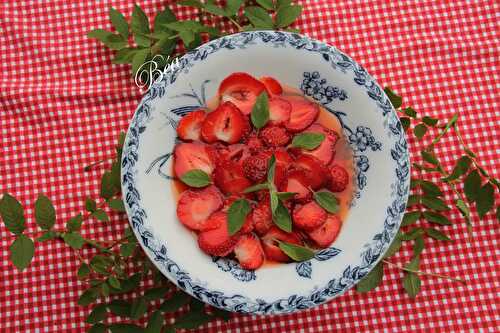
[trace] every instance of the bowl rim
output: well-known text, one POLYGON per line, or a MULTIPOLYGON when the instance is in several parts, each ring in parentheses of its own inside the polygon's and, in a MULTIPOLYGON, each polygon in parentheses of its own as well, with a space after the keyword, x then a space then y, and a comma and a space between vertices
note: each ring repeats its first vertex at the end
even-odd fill
MULTIPOLYGON (((122 194, 129 223, 143 250, 155 266, 178 287, 192 296, 215 307, 234 312, 256 314, 272 314, 289 313, 315 307, 343 294, 350 289, 369 273, 382 258, 397 234, 402 219, 409 193, 410 173, 409 153, 404 131, 393 107, 385 93, 371 75, 351 58, 333 46, 300 34, 276 31, 252 31, 233 34, 213 40, 198 47, 179 58, 179 66, 167 70, 160 81, 154 82, 137 107, 129 125, 124 143, 121 164, 121 180, 122 194), (345 272, 336 284, 331 280, 325 285, 307 295, 295 295, 269 302, 240 295, 224 295, 224 292, 205 289, 201 283, 193 281, 186 273, 182 274, 181 268, 173 261, 166 256, 166 249, 164 245, 155 249, 144 236, 145 229, 139 216, 145 213, 138 203, 140 199, 134 197, 137 190, 134 185, 134 164, 139 159, 137 155, 134 160, 129 156, 132 148, 138 149, 140 132, 135 128, 140 121, 141 115, 150 111, 148 103, 165 92, 165 88, 174 82, 177 75, 194 61, 202 60, 211 53, 223 48, 221 45, 240 40, 244 43, 255 41, 265 43, 272 41, 287 44, 285 47, 301 45, 306 51, 319 52, 328 61, 326 57, 334 55, 339 57, 350 66, 346 69, 363 76, 368 95, 377 102, 377 108, 381 108, 395 129, 393 134, 397 136, 403 150, 400 158, 402 165, 406 165, 405 175, 397 178, 404 193, 398 197, 400 206, 390 225, 385 219, 383 231, 375 236, 371 244, 375 243, 375 237, 379 235, 385 241, 374 246, 376 253, 370 253, 370 262, 361 270, 345 272), (160 264, 159 257, 163 260, 160 264)), ((150 236, 154 241, 154 235, 150 236)))

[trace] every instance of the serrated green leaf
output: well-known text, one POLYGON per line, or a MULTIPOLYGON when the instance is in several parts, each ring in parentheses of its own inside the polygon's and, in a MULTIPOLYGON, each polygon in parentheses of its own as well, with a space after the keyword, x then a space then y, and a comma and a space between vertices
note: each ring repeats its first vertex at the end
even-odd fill
POLYGON ((285 201, 293 197, 298 193, 294 192, 276 192, 277 198, 283 201, 285 201))
POLYGON ((97 300, 97 298, 99 295, 98 290, 94 287, 87 289, 81 294, 77 303, 81 306, 87 306, 93 303, 97 300))
POLYGON ((273 29, 273 21, 271 17, 266 10, 260 7, 252 6, 248 6, 250 7, 245 7, 245 11, 244 14, 248 19, 251 23, 251 24, 257 28, 264 29, 264 30, 269 29, 273 29))
POLYGON ((157 310, 157 311, 153 312, 149 318, 147 325, 145 329, 145 333, 156 333, 161 332, 164 322, 164 317, 162 313, 161 312, 157 310))
POLYGON ((108 304, 107 307, 113 314, 124 317, 130 317, 131 309, 131 305, 130 303, 123 300, 121 300, 115 299, 108 304))
POLYGON ((96 255, 91 259, 90 264, 91 269, 98 273, 103 274, 108 274, 108 269, 112 266, 113 262, 114 261, 110 258, 106 256, 102 255, 96 255))
POLYGON ((144 329, 141 327, 137 325, 128 323, 118 323, 114 324, 109 324, 108 328, 111 332, 112 333, 143 333, 144 329))
POLYGON ((87 333, 106 333, 107 329, 107 326, 101 323, 97 323, 92 326, 87 333))
POLYGON ((107 313, 107 306, 104 304, 97 304, 93 309, 86 319, 85 322, 91 324, 95 324, 100 322, 106 319, 107 313))
POLYGON ((282 251, 289 257, 295 261, 299 262, 301 261, 305 261, 309 260, 313 258, 315 254, 312 250, 306 247, 286 242, 282 241, 279 241, 279 246, 282 251))
POLYGON ((421 216, 421 212, 419 211, 409 211, 411 212, 406 212, 402 219, 401 226, 407 226, 415 223, 421 216))
POLYGON ((298 5, 288 5, 286 6, 280 6, 276 14, 275 21, 276 25, 278 28, 282 28, 286 27, 294 22, 300 15, 302 11, 302 6, 298 5))
POLYGON ((19 234, 9 248, 10 254, 10 259, 13 264, 17 267, 19 271, 21 271, 28 267, 32 260, 33 259, 34 251, 35 250, 33 241, 30 238, 23 234, 19 234))
POLYGON ((383 258, 388 258, 392 256, 397 253, 400 249, 402 245, 402 242, 400 238, 399 239, 400 233, 399 231, 398 233, 385 253, 383 258))
POLYGON ((110 11, 109 13, 110 19, 117 32, 126 39, 128 38, 129 34, 129 29, 128 24, 125 18, 121 12, 112 7, 110 7, 110 11))
POLYGON ((195 40, 195 33, 192 31, 189 30, 179 31, 179 36, 184 44, 185 45, 187 46, 195 40))
POLYGON ((86 35, 90 38, 98 39, 100 41, 109 48, 115 50, 119 50, 125 48, 127 45, 127 41, 121 36, 102 29, 96 29, 91 31, 86 35))
POLYGON ((408 272, 403 279, 403 286, 408 295, 412 298, 415 298, 418 293, 419 293, 421 286, 421 281, 417 274, 409 272, 408 272))
POLYGON ((132 243, 125 243, 120 246, 120 254, 124 257, 128 257, 132 255, 137 245, 138 244, 132 243))
POLYGON ((426 231, 427 235, 432 238, 438 240, 449 241, 451 240, 447 235, 440 231, 433 228, 427 228, 426 231))
POLYGON ((431 196, 442 196, 443 194, 439 187, 435 184, 430 181, 426 181, 422 180, 421 179, 420 186, 426 195, 431 196))
POLYGON ((434 154, 428 151, 423 150, 422 152, 421 150, 421 155, 424 161, 425 161, 435 166, 437 166, 440 164, 438 160, 434 154))
POLYGON ((385 87, 384 90, 385 93, 389 99, 391 103, 395 109, 399 108, 402 104, 402 97, 398 95, 388 87, 385 87))
POLYGON ((419 204, 420 204, 421 198, 421 196, 419 195, 410 195, 408 198, 407 207, 413 206, 419 204))
POLYGON ((383 264, 384 263, 380 262, 361 280, 360 280, 356 286, 356 290, 359 292, 364 293, 374 289, 375 288, 381 283, 383 276, 383 264))
POLYGON ((262 7, 267 10, 272 10, 274 7, 273 0, 256 0, 257 4, 258 4, 262 7))
POLYGON ((276 159, 274 154, 272 154, 268 162, 268 167, 267 180, 269 185, 271 189, 274 189, 274 181, 275 169, 276 159))
POLYGON ((481 189, 481 177, 478 172, 477 169, 472 170, 464 180, 464 192, 469 202, 475 202, 481 189))
POLYGON ((121 284, 119 280, 114 276, 110 276, 107 281, 110 286, 116 289, 120 289, 121 288, 121 284))
POLYGON ((415 118, 417 117, 417 113, 412 107, 408 107, 404 109, 401 111, 409 117, 411 118, 415 118))
POLYGON ((333 214, 337 213, 339 208, 337 199, 334 195, 334 194, 326 190, 323 190, 318 192, 314 192, 314 200, 324 209, 328 212, 332 214, 333 214))
POLYGON ((401 117, 400 120, 402 126, 404 131, 406 132, 410 126, 411 123, 410 118, 406 117, 401 117))
POLYGON ((83 279, 90 275, 90 269, 89 265, 84 262, 82 262, 77 272, 77 276, 79 279, 83 279))
POLYGON ((225 12, 228 17, 229 17, 237 15, 240 8, 243 3, 244 0, 228 0, 226 1, 225 12))
POLYGON ((81 227, 83 221, 83 217, 81 213, 78 214, 67 221, 66 225, 66 229, 71 232, 74 231, 78 231, 82 228, 81 227))
POLYGON ((276 192, 274 191, 270 191, 270 202, 271 212, 273 213, 275 212, 277 208, 279 203, 279 199, 276 192))
POLYGON ((209 13, 219 16, 225 17, 228 16, 228 15, 224 9, 216 5, 213 0, 207 0, 204 6, 204 10, 209 13))
POLYGON ((74 249, 81 249, 85 243, 85 241, 82 236, 78 233, 74 232, 63 233, 62 237, 65 243, 74 249))
POLYGON ((423 217, 428 221, 432 223, 443 225, 450 225, 453 223, 446 217, 438 213, 429 211, 425 211, 424 213, 423 211, 423 217))
POLYGON ((132 15, 131 25, 131 29, 134 34, 134 39, 138 46, 150 47, 150 39, 146 37, 150 32, 149 21, 147 16, 144 12, 141 7, 136 4, 135 3, 134 8, 132 15))
POLYGON ((146 290, 144 294, 144 298, 149 301, 152 301, 161 299, 165 297, 165 295, 170 289, 169 287, 163 286, 164 287, 159 287, 153 288, 146 290))
POLYGON ((105 199, 109 199, 114 196, 118 192, 118 188, 115 186, 112 173, 110 171, 106 171, 103 175, 101 179, 100 196, 105 199))
POLYGON ((40 194, 37 199, 35 203, 35 218, 36 222, 42 229, 47 230, 51 229, 55 223, 56 218, 54 206, 53 205, 49 198, 42 194, 40 194))
POLYGON ((142 317, 147 311, 148 307, 148 305, 146 301, 143 297, 139 297, 139 298, 133 301, 131 307, 131 318, 134 319, 138 319, 142 317))
POLYGON ((195 0, 182 0, 177 2, 179 5, 195 7, 196 8, 203 8, 204 6, 204 5, 201 1, 195 0))
POLYGON ((214 308, 212 309, 213 315, 214 317, 219 318, 226 322, 230 320, 232 317, 232 313, 228 311, 223 310, 218 308, 214 308))
POLYGON ((125 208, 123 200, 115 198, 116 199, 110 199, 108 202, 109 207, 114 211, 117 212, 125 212, 125 208))
POLYGON ((278 201, 278 205, 275 211, 272 216, 274 224, 276 224, 278 227, 286 232, 291 232, 292 230, 292 222, 290 214, 288 210, 283 204, 281 201, 278 201))
POLYGON ((425 207, 438 211, 446 211, 451 209, 444 201, 437 197, 429 196, 423 196, 422 199, 422 203, 425 207))
POLYGON ((294 136, 292 140, 291 146, 294 147, 308 150, 312 150, 317 148, 324 140, 325 138, 325 134, 321 133, 308 132, 304 132, 294 136))
POLYGON ((55 239, 59 237, 59 233, 52 230, 48 230, 50 231, 47 231, 43 234, 37 239, 35 239, 39 242, 44 242, 46 241, 55 239))
POLYGON ((7 193, 5 193, 0 201, 0 214, 5 225, 8 230, 14 234, 18 235, 22 233, 25 229, 25 222, 24 211, 23 207, 14 197, 7 193))
POLYGON ((269 119, 269 101, 267 93, 264 91, 258 96, 252 109, 251 116, 251 121, 255 128, 259 129, 265 126, 269 119))
POLYGON ((193 329, 198 327, 209 322, 213 319, 213 317, 203 312, 188 312, 188 313, 176 319, 176 321, 174 325, 175 328, 188 329, 193 329))
POLYGON ((251 209, 249 202, 245 199, 236 199, 231 205, 228 210, 227 217, 228 229, 229 235, 233 235, 237 233, 241 228, 245 224, 246 218, 251 209))
POLYGON ((420 123, 414 127, 414 135, 419 139, 421 139, 427 132, 427 126, 424 124, 420 123))
POLYGON ((262 190, 266 190, 269 189, 269 185, 266 181, 266 183, 257 184, 249 187, 244 190, 243 193, 250 193, 262 190))
POLYGON ((148 57, 150 53, 150 49, 146 48, 142 49, 140 49, 136 51, 132 59, 132 72, 135 76, 137 72, 145 62, 148 57))
POLYGON ((92 216, 96 218, 98 220, 103 222, 107 222, 109 221, 109 217, 106 212, 102 209, 97 209, 96 211, 92 213, 92 216))
POLYGON ((85 205, 85 209, 89 212, 93 212, 95 211, 97 206, 96 201, 90 198, 86 198, 85 205))
POLYGON ((177 311, 179 309, 190 302, 191 298, 189 295, 183 292, 179 291, 180 292, 177 292, 168 299, 163 302, 159 308, 160 311, 170 313, 177 311))
POLYGON ((424 233, 424 230, 422 228, 418 227, 417 228, 413 228, 413 229, 406 233, 401 234, 399 237, 400 240, 406 241, 413 240, 420 236, 424 233))
POLYGON ((425 246, 425 242, 423 236, 421 235, 416 238, 415 237, 415 241, 413 249, 413 256, 414 258, 420 256, 425 246))
POLYGON ((276 0, 276 8, 280 8, 279 7, 291 5, 292 1, 293 0, 276 0))
POLYGON ((438 121, 438 119, 432 118, 428 116, 424 116, 422 119, 423 123, 424 123, 429 126, 433 126, 437 125, 438 121))
POLYGON ((471 160, 468 156, 464 155, 457 162, 452 172, 449 176, 442 178, 443 181, 448 182, 453 181, 457 179, 463 175, 468 171, 471 164, 471 160))
POLYGON ((209 175, 203 171, 198 169, 193 169, 183 174, 180 178, 182 182, 189 186, 197 188, 200 188, 205 187, 212 183, 209 175))
POLYGON ((494 190, 493 186, 489 183, 487 183, 483 186, 482 186, 476 198, 476 206, 478 214, 481 219, 485 216, 488 211, 493 208, 494 202, 494 190))
POLYGON ((157 13, 154 20, 154 32, 156 33, 158 32, 167 30, 165 26, 165 24, 172 23, 170 22, 174 22, 177 20, 175 15, 170 9, 167 5, 164 10, 160 12, 157 13))

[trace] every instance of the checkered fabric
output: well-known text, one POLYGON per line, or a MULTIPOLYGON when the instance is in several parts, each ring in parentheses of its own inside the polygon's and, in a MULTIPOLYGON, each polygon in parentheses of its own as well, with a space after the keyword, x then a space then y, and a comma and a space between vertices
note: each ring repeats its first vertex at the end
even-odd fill
MULTIPOLYGON (((82 170, 86 164, 113 155, 113 146, 120 130, 125 130, 141 95, 130 76, 130 66, 111 64, 112 52, 85 36, 88 31, 97 27, 111 28, 107 9, 112 5, 130 16, 134 1, 32 1, 2 1, 0 12, 0 132, 0 192, 8 191, 30 207, 26 211, 29 235, 33 236, 36 229, 31 208, 38 194, 44 193, 54 200, 61 227, 65 220, 82 209, 85 197, 98 193, 100 169, 87 174, 82 170)), ((332 44, 350 55, 376 77, 381 85, 388 85, 405 97, 405 104, 432 116, 447 120, 456 112, 460 113, 459 125, 469 146, 477 153, 482 164, 494 176, 499 177, 500 139, 500 61, 500 3, 496 1, 422 1, 303 0, 304 12, 296 26, 309 36, 332 44)), ((379 288, 367 294, 358 294, 353 290, 322 306, 295 314, 276 316, 235 315, 230 322, 215 321, 197 332, 498 332, 500 326, 499 273, 500 266, 499 225, 491 212, 482 222, 473 214, 474 236, 469 241, 465 224, 456 209, 447 213, 455 225, 441 228, 453 237, 453 242, 429 241, 422 258, 422 269, 467 279, 467 286, 432 277, 423 277, 422 292, 413 301, 402 291, 402 272, 389 267, 385 269, 385 280, 379 288)), ((0 332, 83 332, 90 326, 83 322, 90 309, 79 307, 76 302, 85 285, 78 281, 75 274, 79 264, 75 253, 59 242, 37 244, 34 263, 21 274, 8 261, 8 248, 13 239, 2 224, 0 228, 0 332)), ((86 237, 110 240, 126 226, 126 218, 114 217, 111 223, 91 222, 82 230, 86 237)), ((195 11, 175 5, 175 1, 149 1, 139 1, 150 18, 168 3, 182 19, 197 17, 195 11)), ((448 135, 436 150, 448 169, 460 152, 458 139, 448 135)), ((392 261, 404 264, 412 254, 409 244, 392 261)), ((423 143, 410 139, 411 156, 416 160, 423 143)), ((446 199, 452 204, 452 192, 446 189, 446 199)))

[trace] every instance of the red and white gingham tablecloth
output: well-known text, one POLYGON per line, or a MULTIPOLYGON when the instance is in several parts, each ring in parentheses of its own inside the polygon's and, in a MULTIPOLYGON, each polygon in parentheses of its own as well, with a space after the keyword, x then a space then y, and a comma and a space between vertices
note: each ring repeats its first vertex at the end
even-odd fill
MULTIPOLYGON (((8 191, 30 207, 27 211, 29 232, 36 230, 31 208, 38 194, 44 193, 54 200, 62 226, 66 219, 81 210, 85 197, 98 193, 100 170, 84 173, 84 165, 111 155, 119 130, 125 130, 141 95, 130 76, 129 66, 111 64, 112 53, 95 41, 87 38, 85 33, 94 28, 110 28, 107 9, 112 5, 130 16, 134 1, 10 1, 4 0, 0 5, 0 192, 8 191)), ((459 123, 466 140, 490 173, 499 178, 500 138, 500 3, 496 1, 398 1, 300 0, 305 9, 296 26, 309 36, 332 44, 350 55, 376 77, 381 85, 389 85, 404 96, 407 104, 429 115, 445 119, 460 111, 459 123)), ((400 270, 386 269, 385 281, 378 289, 367 294, 359 294, 352 290, 329 303, 300 313, 277 316, 236 315, 227 323, 216 321, 205 326, 200 332, 498 332, 500 328, 499 272, 500 266, 499 225, 491 212, 482 222, 474 215, 474 238, 468 242, 465 224, 457 210, 452 210, 448 216, 457 223, 443 229, 453 237, 453 242, 430 241, 423 254, 422 269, 468 279, 467 286, 431 277, 423 277, 422 293, 413 301, 402 290, 400 270)), ((13 239, 2 224, 0 228, 0 332, 84 332, 89 326, 83 322, 90 309, 75 305, 84 285, 76 279, 78 261, 74 253, 57 241, 37 245, 34 263, 21 274, 8 261, 8 248, 13 239)), ((110 240, 127 225, 124 219, 116 218, 109 224, 93 221, 84 228, 84 236, 110 240)), ((150 17, 168 3, 182 19, 195 17, 194 12, 171 1, 139 1, 150 17)), ((449 135, 439 147, 439 155, 449 169, 460 153, 458 141, 449 135)), ((410 244, 393 261, 404 264, 412 254, 410 244)), ((410 140, 412 155, 417 158, 421 143, 410 140)), ((451 204, 452 193, 447 190, 446 197, 451 204)))

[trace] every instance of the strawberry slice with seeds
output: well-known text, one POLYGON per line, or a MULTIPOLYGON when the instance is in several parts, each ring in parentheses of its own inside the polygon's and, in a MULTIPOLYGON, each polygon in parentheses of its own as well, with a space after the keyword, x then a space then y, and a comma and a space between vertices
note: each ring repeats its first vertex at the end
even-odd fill
POLYGON ((185 173, 191 170, 198 169, 203 171, 209 175, 211 175, 215 167, 215 157, 216 153, 214 149, 211 147, 202 143, 196 142, 191 143, 181 143, 177 144, 174 150, 174 171, 176 176, 180 178, 185 173))
POLYGON ((223 160, 217 164, 214 173, 214 182, 221 190, 225 194, 236 194, 240 193, 247 188, 253 184, 245 177, 245 175, 242 166, 236 162, 229 160, 223 160))
POLYGON ((275 186, 279 186, 284 179, 285 179, 290 165, 292 164, 293 160, 286 150, 282 149, 278 149, 273 152, 276 160, 274 180, 275 186))
POLYGON ((290 142, 291 137, 288 133, 285 128, 277 126, 268 126, 261 130, 259 137, 268 147, 276 147, 285 146, 290 142))
POLYGON ((189 113, 182 117, 177 127, 177 134, 180 139, 185 140, 190 140, 195 141, 200 139, 201 126, 206 114, 205 111, 200 109, 189 113))
POLYGON ((321 133, 325 134, 325 138, 318 147, 312 150, 301 150, 302 154, 309 155, 313 156, 317 158, 327 166, 334 157, 335 153, 335 145, 339 139, 339 135, 333 131, 329 130, 322 126, 318 124, 314 124, 304 131, 305 132, 321 133))
POLYGON ((264 145, 262 141, 258 136, 256 132, 252 132, 243 141, 248 149, 252 152, 257 152, 262 149, 264 145))
POLYGON ((282 98, 276 97, 272 97, 269 101, 269 125, 281 125, 285 124, 289 121, 292 108, 292 105, 286 100, 282 98))
POLYGON ((289 121, 285 124, 286 128, 291 132, 298 132, 302 131, 309 126, 315 121, 318 116, 319 112, 319 107, 317 104, 310 101, 302 97, 296 96, 287 96, 286 98, 290 103, 292 108, 291 109, 290 117, 289 121))
POLYGON ((268 166, 268 162, 272 154, 271 152, 267 151, 262 151, 257 154, 247 157, 243 162, 243 168, 245 176, 249 179, 256 182, 260 182, 264 181, 267 174, 268 166))
POLYGON ((284 92, 283 91, 281 84, 275 79, 271 77, 267 76, 264 76, 259 78, 259 79, 264 85, 269 95, 276 94, 276 95, 280 95, 284 92))
POLYGON ((303 170, 291 170, 287 175, 285 179, 280 185, 280 191, 285 192, 296 192, 294 199, 298 202, 308 202, 311 198, 312 194, 308 188, 310 184, 309 180, 303 170))
POLYGON ((266 197, 264 196, 263 200, 259 202, 252 212, 252 216, 253 224, 255 230, 258 235, 263 235, 269 231, 273 224, 271 211, 270 207, 269 196, 266 197))
POLYGON ((235 256, 242 268, 250 270, 254 270, 262 266, 264 259, 264 252, 261 245, 260 240, 253 235, 249 234, 241 236, 236 245, 234 249, 235 256))
POLYGON ((239 72, 230 75, 221 82, 218 92, 222 101, 227 102, 228 101, 234 103, 243 114, 247 115, 251 113, 257 97, 264 91, 266 91, 266 88, 264 84, 247 73, 239 72))
POLYGON ((225 102, 217 107, 215 110, 207 114, 201 128, 201 136, 204 141, 208 143, 213 143, 217 141, 221 141, 232 144, 238 142, 246 133, 250 127, 248 120, 234 104, 229 102, 225 102))
POLYGON ((314 241, 319 247, 324 248, 330 246, 337 237, 341 228, 342 222, 338 216, 331 214, 330 213, 327 217, 325 222, 319 227, 307 233, 310 239, 314 241))
POLYGON ((293 164, 293 168, 304 171, 313 189, 316 190, 320 188, 329 181, 329 171, 325 164, 317 158, 312 155, 300 154, 294 162, 293 164))
POLYGON ((332 164, 330 167, 330 185, 329 187, 332 192, 341 192, 345 190, 349 182, 349 175, 345 168, 337 164, 332 164))
POLYGON ((297 227, 303 230, 308 230, 310 231, 315 229, 322 225, 325 221, 327 217, 326 211, 322 208, 316 203, 316 202, 312 201, 306 204, 295 206, 293 213, 293 224, 297 227))
POLYGON ((209 186, 203 189, 193 189, 182 192, 177 205, 177 216, 181 223, 190 229, 200 231, 213 229, 219 226, 218 221, 208 219, 212 213, 220 209, 223 204, 223 198, 218 189, 214 186, 209 186))
POLYGON ((223 257, 231 253, 238 240, 239 236, 230 236, 228 231, 227 224, 227 213, 220 211, 216 212, 210 216, 209 220, 215 220, 220 225, 216 228, 211 230, 201 232, 198 236, 198 244, 201 250, 210 255, 223 257))
POLYGON ((294 233, 287 233, 276 227, 272 226, 270 230, 262 237, 262 243, 265 254, 267 259, 279 262, 290 262, 291 260, 279 247, 279 241, 281 241, 298 245, 302 244, 300 237, 294 233))

